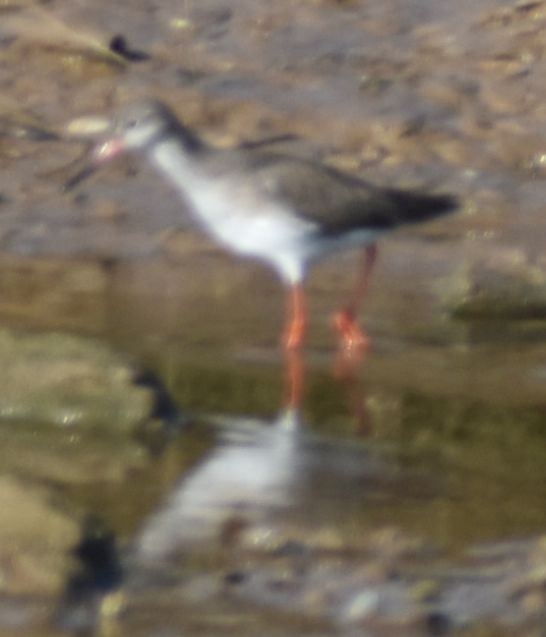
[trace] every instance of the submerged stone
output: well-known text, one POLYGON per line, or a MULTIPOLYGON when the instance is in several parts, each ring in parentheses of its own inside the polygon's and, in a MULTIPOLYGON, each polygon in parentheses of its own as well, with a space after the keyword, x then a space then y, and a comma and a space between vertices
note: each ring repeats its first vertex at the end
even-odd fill
POLYGON ((487 254, 477 258, 453 275, 451 285, 447 287, 446 304, 453 316, 461 318, 528 319, 546 318, 546 271, 538 264, 531 262, 523 251, 515 249, 490 250, 487 254))
POLYGON ((70 565, 68 550, 78 537, 78 525, 68 514, 54 508, 51 504, 49 495, 46 490, 7 476, 0 476, 0 552, 0 591, 11 594, 46 593, 60 592, 70 565))
POLYGON ((62 426, 91 426, 126 431, 134 430, 150 416, 154 399, 152 391, 145 387, 133 384, 134 368, 108 347, 97 340, 56 333, 21 333, 0 329, 0 355, 4 365, 0 370, 0 421, 20 421, 49 423, 62 426))

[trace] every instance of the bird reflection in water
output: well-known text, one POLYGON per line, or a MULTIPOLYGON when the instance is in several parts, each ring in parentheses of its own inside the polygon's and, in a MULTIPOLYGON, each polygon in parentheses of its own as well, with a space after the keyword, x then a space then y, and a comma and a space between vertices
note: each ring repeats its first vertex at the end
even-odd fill
MULTIPOLYGON (((283 407, 278 417, 271 422, 255 418, 222 416, 211 419, 218 432, 218 441, 210 453, 182 479, 161 508, 147 520, 136 540, 136 551, 140 559, 151 564, 166 562, 187 550, 219 548, 240 539, 241 533, 250 529, 265 528, 274 521, 278 523, 284 513, 300 509, 307 497, 304 492, 309 489, 318 465, 336 473, 342 464, 345 472, 348 464, 359 474, 377 470, 362 449, 355 450, 353 446, 341 447, 333 443, 331 448, 303 425, 301 414, 305 371, 300 350, 285 352, 285 394, 283 407)), ((338 368, 338 378, 348 389, 351 403, 355 404, 358 381, 356 360, 344 362, 343 369, 338 368)), ((360 394, 357 417, 361 428, 364 420, 363 398, 360 394)))
POLYGON ((137 541, 137 554, 146 561, 157 563, 168 559, 183 549, 205 547, 210 548, 232 534, 233 530, 264 522, 277 512, 291 506, 298 485, 301 468, 299 453, 299 421, 296 411, 287 408, 274 422, 264 422, 256 419, 237 417, 219 417, 216 421, 219 439, 212 452, 183 479, 171 494, 163 507, 147 521, 137 541))

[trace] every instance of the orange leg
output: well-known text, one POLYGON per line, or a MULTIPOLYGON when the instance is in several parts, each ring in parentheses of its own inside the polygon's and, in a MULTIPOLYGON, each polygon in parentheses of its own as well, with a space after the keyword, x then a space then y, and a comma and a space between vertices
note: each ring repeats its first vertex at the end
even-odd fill
POLYGON ((367 347, 369 340, 367 336, 361 329, 356 320, 358 309, 368 289, 370 277, 377 255, 377 247, 373 244, 365 249, 363 262, 352 297, 346 307, 336 314, 335 319, 335 325, 340 333, 342 349, 347 353, 353 353, 362 351, 367 347))
POLYGON ((287 327, 283 336, 282 343, 285 350, 291 351, 299 349, 302 346, 307 326, 307 313, 303 289, 300 284, 291 286, 289 299, 287 327))

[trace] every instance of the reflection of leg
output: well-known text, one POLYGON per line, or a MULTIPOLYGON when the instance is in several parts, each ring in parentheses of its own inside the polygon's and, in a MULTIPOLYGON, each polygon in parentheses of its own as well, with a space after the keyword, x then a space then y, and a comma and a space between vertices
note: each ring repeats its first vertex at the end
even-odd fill
POLYGON ((359 374, 363 357, 363 353, 349 352, 342 350, 336 361, 334 372, 336 379, 344 386, 351 414, 355 418, 357 426, 357 430, 359 434, 365 437, 369 436, 372 432, 372 427, 367 409, 365 392, 361 384, 359 374))
POLYGON ((285 356, 286 391, 285 404, 285 409, 295 411, 299 410, 301 402, 303 390, 303 378, 304 374, 302 357, 300 349, 292 349, 286 351, 285 356))
POLYGON ((341 336, 341 344, 344 351, 352 353, 364 350, 368 344, 368 337, 361 329, 356 320, 359 307, 368 289, 370 277, 377 255, 377 246, 374 244, 365 248, 363 263, 358 275, 357 282, 352 295, 346 307, 336 314, 335 319, 335 325, 341 336))
POLYGON ((288 316, 286 328, 282 341, 284 349, 290 351, 299 349, 303 343, 307 325, 307 312, 306 308, 303 287, 299 284, 291 286, 289 293, 289 299, 287 312, 288 316))

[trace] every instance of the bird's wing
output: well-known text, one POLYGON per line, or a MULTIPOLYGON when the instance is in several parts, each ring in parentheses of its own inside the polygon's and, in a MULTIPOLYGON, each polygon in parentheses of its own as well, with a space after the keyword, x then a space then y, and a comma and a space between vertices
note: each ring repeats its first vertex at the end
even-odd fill
POLYGON ((324 235, 334 236, 341 233, 362 228, 370 230, 385 230, 406 223, 422 221, 453 209, 456 204, 453 198, 443 195, 432 195, 416 191, 408 191, 378 187, 366 181, 315 162, 290 156, 267 153, 257 153, 252 155, 250 166, 251 177, 264 193, 276 200, 283 202, 293 213, 317 226, 317 231, 324 235))

